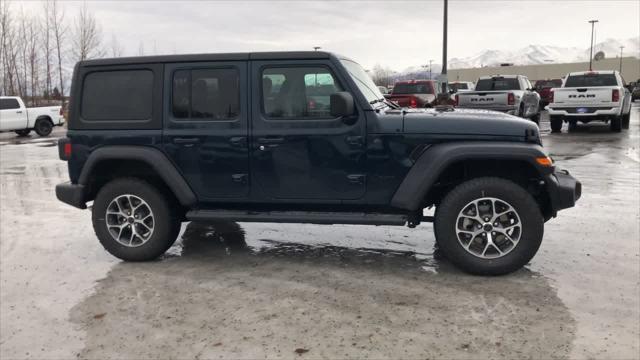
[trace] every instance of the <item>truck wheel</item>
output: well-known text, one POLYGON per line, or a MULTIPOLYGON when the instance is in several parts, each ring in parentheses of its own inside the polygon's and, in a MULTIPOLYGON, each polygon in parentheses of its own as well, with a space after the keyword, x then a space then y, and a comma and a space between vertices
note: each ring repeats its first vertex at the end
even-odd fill
POLYGON ((561 132, 562 127, 563 123, 563 118, 560 116, 550 116, 550 123, 552 132, 556 133, 561 132))
POLYGON ((94 230, 99 240, 105 249, 114 256, 126 261, 146 261, 155 259, 164 253, 175 241, 180 229, 180 221, 175 215, 166 197, 162 195, 156 187, 145 181, 135 178, 121 178, 112 181, 103 186, 98 193, 95 199, 92 212, 92 219, 94 230))
POLYGON ((622 120, 622 124, 621 124, 623 129, 629 129, 630 125, 630 112, 624 115, 623 114, 622 120))
POLYGON ((34 128, 36 133, 40 136, 45 137, 50 135, 52 131, 53 127, 53 123, 48 119, 42 118, 44 119, 39 119, 37 120, 34 128))
POLYGON ((610 130, 614 132, 621 132, 622 118, 622 116, 618 116, 611 119, 610 126, 610 130))
POLYGON ((509 180, 491 177, 482 177, 462 183, 447 194, 436 210, 434 229, 439 248, 452 263, 469 273, 487 275, 498 275, 510 273, 527 264, 536 253, 541 243, 544 229, 544 220, 537 203, 525 189, 509 180))
POLYGON ((538 125, 540 124, 540 118, 541 114, 539 113, 536 114, 531 117, 531 120, 538 125))
POLYGON ((22 130, 16 130, 15 132, 18 136, 19 137, 24 137, 28 136, 31 131, 31 129, 24 129, 22 130))

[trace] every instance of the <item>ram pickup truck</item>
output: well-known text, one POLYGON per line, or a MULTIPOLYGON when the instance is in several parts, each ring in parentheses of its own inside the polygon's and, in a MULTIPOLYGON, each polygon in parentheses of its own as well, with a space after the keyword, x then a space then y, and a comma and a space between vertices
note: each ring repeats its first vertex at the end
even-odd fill
POLYGON ((513 116, 494 112, 455 109, 451 107, 404 109, 385 99, 363 68, 351 59, 330 53, 316 51, 155 56, 81 61, 75 66, 67 136, 59 140, 59 157, 68 163, 70 181, 56 186, 56 195, 60 201, 85 210, 89 201, 96 236, 107 251, 126 262, 157 259, 175 242, 183 221, 214 222, 218 221, 371 225, 415 227, 422 222, 435 222, 434 229, 440 253, 469 273, 504 274, 520 268, 532 258, 543 240, 544 222, 556 216, 559 210, 572 207, 581 195, 581 184, 566 171, 557 167, 544 151, 537 125, 513 116), (424 216, 424 208, 435 207, 435 216, 424 216))
POLYGON ((454 95, 454 106, 460 108, 492 110, 503 112, 524 118, 528 118, 539 124, 540 114, 540 95, 535 92, 527 77, 520 75, 495 75, 480 77, 476 83, 474 91, 462 92, 454 95))
POLYGON ((405 81, 399 81, 395 83, 392 92, 385 97, 389 100, 396 103, 402 107, 418 108, 429 107, 435 105, 437 90, 436 82, 432 80, 409 80, 405 81))
POLYGON ((578 122, 587 123, 593 121, 603 121, 609 123, 611 131, 618 132, 629 127, 631 106, 631 94, 624 85, 625 83, 618 71, 587 71, 569 73, 565 78, 563 85, 559 88, 553 88, 550 103, 547 108, 550 116, 551 128, 553 132, 560 132, 564 122, 569 123, 569 130, 576 129, 578 122))
POLYGON ((61 106, 55 106, 27 108, 20 97, 12 97, 2 96, 0 99, 0 132, 14 131, 19 136, 27 136, 33 129, 40 136, 49 136, 54 126, 62 126, 66 120, 62 115, 61 106))

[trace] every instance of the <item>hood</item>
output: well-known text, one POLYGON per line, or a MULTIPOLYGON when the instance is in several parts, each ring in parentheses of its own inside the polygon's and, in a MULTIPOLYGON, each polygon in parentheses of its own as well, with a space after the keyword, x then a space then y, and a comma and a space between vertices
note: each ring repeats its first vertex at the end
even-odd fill
POLYGON ((505 136, 526 138, 528 133, 531 136, 539 137, 539 130, 537 125, 529 120, 499 112, 485 110, 465 109, 444 110, 428 109, 404 109, 403 133, 410 133, 472 135, 505 136))

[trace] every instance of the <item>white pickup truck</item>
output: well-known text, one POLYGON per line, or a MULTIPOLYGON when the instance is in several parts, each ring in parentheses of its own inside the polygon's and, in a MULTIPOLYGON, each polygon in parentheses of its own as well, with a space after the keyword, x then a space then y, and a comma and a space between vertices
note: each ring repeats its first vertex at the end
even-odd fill
POLYGON ((551 128, 553 132, 560 132, 564 122, 569 122, 569 130, 575 130, 578 121, 585 123, 597 120, 610 123, 610 129, 615 132, 620 132, 622 128, 629 128, 631 104, 631 94, 624 85, 625 83, 618 71, 587 71, 569 73, 564 79, 562 87, 552 89, 547 109, 550 116, 551 128))
POLYGON ((524 118, 528 118, 539 124, 540 114, 540 109, 539 107, 540 97, 538 93, 534 91, 533 87, 526 76, 520 75, 495 75, 493 76, 482 76, 478 80, 473 91, 458 92, 454 97, 454 106, 461 108, 482 109, 498 111, 518 116, 524 118))
POLYGON ((26 108, 24 102, 20 97, 2 96, 0 99, 0 132, 13 131, 20 136, 27 136, 33 129, 39 136, 47 136, 51 133, 54 126, 62 126, 64 123, 64 119, 61 106, 52 106, 44 107, 26 108))

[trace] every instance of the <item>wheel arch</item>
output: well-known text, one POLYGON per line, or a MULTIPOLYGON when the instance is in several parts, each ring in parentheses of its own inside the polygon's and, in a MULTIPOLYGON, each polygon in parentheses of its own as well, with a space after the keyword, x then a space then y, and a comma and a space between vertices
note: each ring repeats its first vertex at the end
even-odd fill
POLYGON ((167 190, 177 202, 186 207, 192 207, 197 201, 195 194, 173 164, 160 150, 145 146, 103 146, 91 152, 84 164, 77 183, 86 187, 85 201, 92 200, 103 185, 110 180, 119 177, 138 177, 151 182, 163 190, 167 190))
POLYGON ((509 179, 517 183, 535 194, 545 218, 551 216, 548 193, 538 182, 544 175, 552 172, 553 168, 545 168, 540 166, 535 162, 535 158, 546 156, 541 146, 527 143, 479 142, 434 144, 423 153, 413 166, 395 193, 391 201, 391 206, 412 211, 418 211, 426 206, 437 204, 447 192, 457 185, 467 180, 487 175, 509 179))

